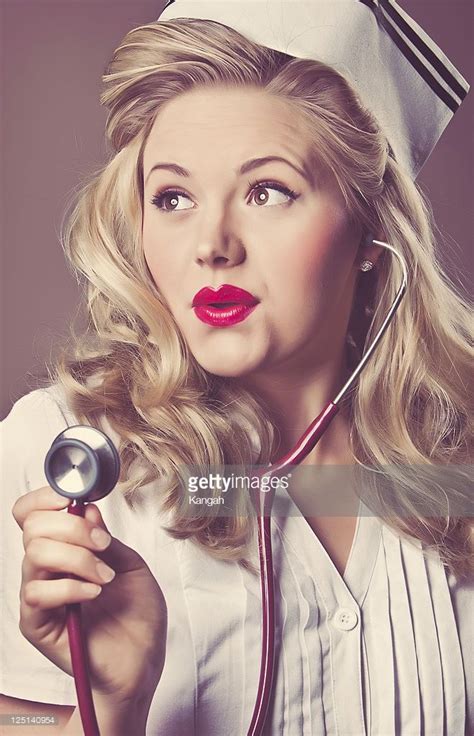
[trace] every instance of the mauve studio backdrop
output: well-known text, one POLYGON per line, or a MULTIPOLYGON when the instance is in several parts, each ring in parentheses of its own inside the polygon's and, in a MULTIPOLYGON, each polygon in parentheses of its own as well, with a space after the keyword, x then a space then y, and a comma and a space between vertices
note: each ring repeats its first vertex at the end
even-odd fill
MULTIPOLYGON (((99 104, 100 76, 116 45, 130 28, 156 20, 164 4, 163 0, 1 0, 2 75, 1 80, 2 115, 1 216, 2 264, 1 287, 1 417, 5 417, 15 399, 36 386, 36 376, 44 376, 44 365, 54 347, 67 333, 67 324, 79 307, 79 290, 65 264, 58 236, 67 202, 84 177, 101 164, 106 154, 103 136, 105 112, 99 104)), ((472 216, 474 95, 471 91, 416 180, 430 199, 439 231, 439 257, 459 290, 472 298, 473 268, 473 220, 472 216)), ((473 81, 473 26, 474 4, 471 0, 398 0, 404 9, 425 29, 472 85, 473 81)))

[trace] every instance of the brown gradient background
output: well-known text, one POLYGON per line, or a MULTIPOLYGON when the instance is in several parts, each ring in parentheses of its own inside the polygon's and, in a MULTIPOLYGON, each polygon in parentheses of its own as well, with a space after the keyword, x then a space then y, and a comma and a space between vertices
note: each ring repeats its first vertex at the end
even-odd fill
MULTIPOLYGON (((1 218, 2 269, 1 276, 1 418, 5 416, 16 399, 36 386, 35 376, 45 375, 44 367, 53 347, 68 333, 67 324, 79 306, 79 290, 64 261, 58 235, 67 202, 83 177, 100 165, 106 156, 103 135, 105 112, 99 105, 100 76, 115 47, 130 28, 156 20, 165 2, 157 0, 0 0, 2 61, 1 82, 2 113, 1 218)), ((417 180, 430 199, 440 234, 440 259, 462 293, 472 296, 473 258, 473 222, 472 218, 474 91, 470 91, 417 180)), ((474 84, 472 45, 473 41, 473 0, 398 0, 404 9, 428 32, 467 79, 474 84)))

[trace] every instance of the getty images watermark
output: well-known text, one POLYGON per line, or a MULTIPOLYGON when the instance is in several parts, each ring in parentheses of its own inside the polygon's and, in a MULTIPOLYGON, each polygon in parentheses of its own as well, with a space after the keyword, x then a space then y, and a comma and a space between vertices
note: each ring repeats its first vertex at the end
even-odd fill
POLYGON ((278 471, 269 472, 269 466, 243 465, 209 466, 204 474, 201 467, 193 465, 181 466, 183 512, 191 517, 198 515, 238 516, 255 513, 257 509, 255 501, 262 494, 271 501, 271 514, 277 516, 328 516, 383 515, 424 518, 469 517, 474 517, 473 465, 432 465, 428 464, 412 465, 395 464, 373 467, 353 465, 288 465, 278 471))

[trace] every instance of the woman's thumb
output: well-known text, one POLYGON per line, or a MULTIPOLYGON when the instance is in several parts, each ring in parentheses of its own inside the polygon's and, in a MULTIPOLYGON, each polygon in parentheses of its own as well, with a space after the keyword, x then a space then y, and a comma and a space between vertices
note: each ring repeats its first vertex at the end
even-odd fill
POLYGON ((108 531, 103 519, 100 511, 98 507, 92 503, 86 505, 84 517, 85 518, 99 527, 108 531))

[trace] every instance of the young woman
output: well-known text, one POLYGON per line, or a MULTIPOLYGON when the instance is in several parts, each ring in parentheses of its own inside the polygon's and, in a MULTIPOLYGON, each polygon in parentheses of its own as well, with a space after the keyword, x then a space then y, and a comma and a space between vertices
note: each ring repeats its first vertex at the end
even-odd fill
POLYGON ((107 133, 115 152, 101 173, 85 186, 64 233, 66 253, 73 267, 86 279, 90 329, 56 365, 50 384, 19 399, 2 425, 5 468, 1 490, 13 514, 4 531, 4 585, 3 702, 9 713, 54 712, 69 722, 62 733, 80 733, 65 619, 65 604, 81 602, 95 707, 102 734, 246 734, 255 702, 261 647, 261 602, 255 521, 248 493, 233 490, 232 515, 189 504, 183 469, 272 463, 287 452, 351 374, 382 323, 400 284, 400 270, 390 251, 372 241, 388 242, 404 256, 409 272, 409 288, 391 326, 335 419, 304 463, 316 484, 321 468, 344 468, 343 482, 328 487, 305 515, 294 515, 312 493, 290 486, 291 513, 272 518, 276 598, 276 671, 266 730, 267 734, 465 734, 472 717, 472 526, 467 499, 466 470, 472 461, 472 407, 468 387, 473 355, 469 306, 450 283, 437 260, 428 209, 407 168, 396 160, 384 130, 347 80, 324 62, 293 57, 250 40, 233 28, 208 20, 182 18, 153 23, 130 32, 117 50, 104 78, 103 102, 109 107, 107 133), (61 512, 69 502, 47 486, 42 463, 53 440, 66 426, 82 423, 103 429, 119 449, 122 471, 117 489, 97 504, 88 504, 85 519, 61 512), (239 307, 199 307, 197 295, 206 287, 239 307), (441 466, 453 468, 446 482, 436 482, 441 466), (366 469, 362 485, 352 471, 366 469), (325 506, 328 495, 342 504, 325 506))

